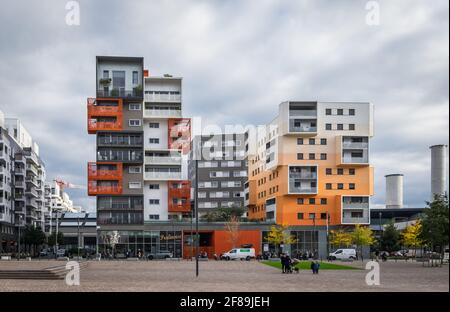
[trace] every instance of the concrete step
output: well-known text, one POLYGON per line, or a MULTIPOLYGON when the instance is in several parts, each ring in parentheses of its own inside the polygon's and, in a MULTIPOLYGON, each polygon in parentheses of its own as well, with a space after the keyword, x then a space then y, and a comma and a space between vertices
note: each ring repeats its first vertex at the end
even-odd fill
MULTIPOLYGON (((68 271, 64 265, 59 266, 51 267, 39 270, 27 270, 23 269, 19 270, 0 270, 0 279, 32 279, 30 280, 39 279, 50 279, 48 280, 64 279, 68 271)), ((80 271, 88 265, 86 262, 79 263, 80 267, 80 271)))

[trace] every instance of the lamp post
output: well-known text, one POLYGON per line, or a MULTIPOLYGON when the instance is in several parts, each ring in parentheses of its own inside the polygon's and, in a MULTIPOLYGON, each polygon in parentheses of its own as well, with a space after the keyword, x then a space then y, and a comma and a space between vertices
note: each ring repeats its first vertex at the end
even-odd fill
POLYGON ((382 212, 379 212, 379 248, 381 251, 381 243, 382 231, 383 233, 381 222, 382 212))
POLYGON ((79 260, 80 254, 80 234, 79 217, 79 213, 77 216, 77 260, 79 260))
POLYGON ((59 224, 58 218, 59 216, 58 214, 58 210, 54 210, 56 211, 56 231, 55 248, 56 246, 55 251, 55 258, 57 258, 57 254, 59 247, 58 239, 59 237, 58 238, 59 231, 58 233, 59 227, 58 228, 59 224))
POLYGON ((199 275, 199 259, 198 255, 199 251, 199 234, 198 213, 198 159, 196 159, 195 162, 195 195, 194 193, 195 201, 195 215, 196 221, 195 219, 196 227, 195 251, 196 263, 196 277, 200 276, 199 275))
POLYGON ((19 215, 18 233, 18 261, 20 261, 21 241, 21 225, 23 216, 21 215, 19 215))
POLYGON ((99 261, 100 260, 99 253, 99 231, 100 227, 98 226, 96 226, 96 257, 99 261))

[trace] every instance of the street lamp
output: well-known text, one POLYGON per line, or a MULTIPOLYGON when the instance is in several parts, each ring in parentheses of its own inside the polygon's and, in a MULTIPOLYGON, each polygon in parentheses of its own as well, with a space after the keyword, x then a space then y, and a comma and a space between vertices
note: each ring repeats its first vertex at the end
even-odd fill
POLYGON ((79 260, 80 254, 80 234, 79 217, 79 213, 77 216, 77 248, 78 246, 77 251, 77 260, 79 260))
POLYGON ((21 242, 21 225, 23 217, 22 215, 19 215, 18 233, 18 261, 20 261, 21 242))
POLYGON ((379 248, 381 251, 381 240, 383 229, 381 223, 382 212, 379 212, 379 248))
POLYGON ((100 261, 99 252, 99 232, 100 226, 96 226, 96 256, 100 261))

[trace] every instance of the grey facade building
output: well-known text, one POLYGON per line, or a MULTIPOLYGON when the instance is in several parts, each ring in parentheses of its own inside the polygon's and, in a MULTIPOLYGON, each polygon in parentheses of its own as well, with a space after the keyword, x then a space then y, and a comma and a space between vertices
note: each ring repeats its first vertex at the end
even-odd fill
POLYGON ((244 207, 244 186, 247 181, 247 169, 248 165, 246 157, 245 146, 245 139, 244 134, 233 134, 205 135, 194 137, 188 163, 188 176, 191 181, 194 192, 198 192, 198 207, 200 215, 213 210, 221 208, 238 207, 244 207), (198 160, 198 189, 196 189, 196 163, 198 160))

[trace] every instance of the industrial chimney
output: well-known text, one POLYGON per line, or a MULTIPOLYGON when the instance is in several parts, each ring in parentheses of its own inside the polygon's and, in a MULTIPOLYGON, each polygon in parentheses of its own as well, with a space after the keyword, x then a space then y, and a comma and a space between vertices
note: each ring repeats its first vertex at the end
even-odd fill
POLYGON ((386 208, 403 208, 403 174, 390 174, 385 176, 386 180, 386 198, 385 202, 386 204, 386 208))
POLYGON ((437 194, 442 195, 446 195, 446 159, 447 145, 434 145, 430 147, 431 151, 431 194, 432 198, 437 194))

